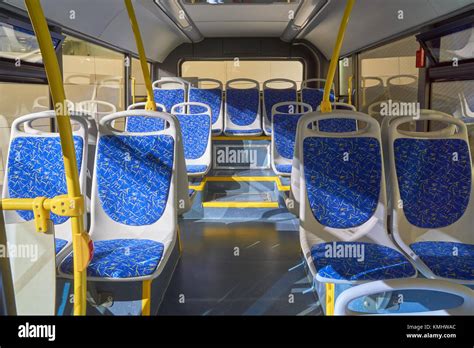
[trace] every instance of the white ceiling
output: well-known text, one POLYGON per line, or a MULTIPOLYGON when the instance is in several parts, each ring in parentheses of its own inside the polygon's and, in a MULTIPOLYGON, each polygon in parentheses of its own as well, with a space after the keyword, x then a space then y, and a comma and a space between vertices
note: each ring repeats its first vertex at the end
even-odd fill
POLYGON ((290 11, 295 12, 298 7, 298 3, 284 4, 244 4, 210 5, 204 4, 192 5, 188 4, 184 6, 185 10, 196 25, 200 32, 206 37, 280 37, 284 30, 288 24, 290 11))
MULTIPOLYGON (((350 19, 341 54, 345 54, 367 46, 415 27, 474 3, 474 0, 357 0, 350 19), (399 20, 397 16, 399 10, 404 10, 404 20, 399 20)), ((204 37, 280 37, 288 24, 290 10, 296 11, 298 4, 257 5, 244 4, 234 5, 184 5, 186 11, 204 37)), ((132 52, 136 52, 135 44, 123 0, 40 0, 47 18, 63 26, 132 52), (76 11, 76 19, 70 19, 70 10, 76 11)), ((134 4, 143 37, 148 58, 162 62, 174 48, 188 40, 160 10, 152 0, 134 0, 134 4)), ((344 0, 332 0, 300 38, 310 41, 327 57, 331 56, 345 4, 344 0)), ((25 9, 24 0, 0 0, 20 8, 25 9)))

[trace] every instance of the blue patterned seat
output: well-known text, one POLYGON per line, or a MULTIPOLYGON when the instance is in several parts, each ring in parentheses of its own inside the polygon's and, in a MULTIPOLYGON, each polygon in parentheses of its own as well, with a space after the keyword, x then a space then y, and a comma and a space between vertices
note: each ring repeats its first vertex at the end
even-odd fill
POLYGON ((330 119, 326 120, 318 121, 318 126, 320 131, 325 132, 338 133, 349 132, 353 132, 357 130, 357 122, 352 119, 346 119, 340 118, 342 119, 330 119))
POLYGON ((186 165, 187 172, 190 173, 201 173, 206 171, 207 170, 207 166, 205 165, 186 165))
POLYGON ((68 241, 59 238, 55 238, 55 251, 57 255, 64 247, 65 247, 68 242, 68 241))
POLYGON ((286 164, 276 164, 275 166, 278 172, 283 173, 291 173, 292 169, 292 165, 286 164))
MULTIPOLYGON (((296 89, 292 88, 279 89, 271 88, 265 88, 263 91, 264 100, 265 104, 265 116, 267 119, 267 124, 271 126, 271 118, 272 110, 273 106, 279 103, 286 102, 297 102, 297 93, 296 89)), ((289 113, 289 106, 282 106, 278 111, 285 113, 289 113)), ((267 128, 266 131, 269 135, 271 132, 271 128, 267 128)))
POLYGON ((275 132, 274 137, 276 149, 279 155, 287 159, 293 159, 294 150, 297 125, 299 120, 303 114, 280 114, 278 113, 273 115, 273 120, 274 122, 273 127, 275 132))
POLYGON ((228 87, 226 91, 226 112, 230 121, 241 128, 237 130, 233 129, 226 129, 225 132, 229 134, 261 134, 261 127, 248 129, 249 128, 243 128, 251 126, 257 120, 260 102, 260 93, 258 88, 240 89, 228 87))
POLYGON ((445 278, 466 280, 470 281, 474 280, 474 245, 454 242, 436 241, 426 241, 424 242, 417 242, 410 245, 410 247, 421 259, 436 276, 445 278))
POLYGON ((148 132, 159 131, 165 129, 165 124, 164 120, 157 118, 137 116, 132 116, 127 118, 126 127, 126 132, 137 132, 135 133, 148 132))
MULTIPOLYGON (((221 112, 222 100, 222 88, 217 88, 203 89, 199 88, 191 87, 189 91, 189 102, 198 102, 203 103, 207 105, 211 108, 212 122, 213 126, 218 120, 219 116, 221 112)), ((190 113, 195 114, 200 112, 198 106, 190 106, 190 113)), ((212 133, 220 133, 221 130, 214 129, 212 133)))
MULTIPOLYGON (((87 269, 87 275, 91 277, 110 278, 123 278, 142 277, 151 275, 157 267, 163 255, 164 247, 162 243, 151 240, 143 239, 116 239, 112 240, 103 240, 94 242, 94 253, 93 258, 87 269)), ((73 274, 73 252, 67 256, 67 257, 61 264, 60 268, 63 273, 68 274, 73 274)))
MULTIPOLYGON (((11 143, 10 147, 8 165, 8 189, 10 198, 28 198, 45 197, 50 198, 67 193, 66 183, 60 138, 58 137, 15 137, 11 143)), ((74 140, 78 169, 82 166, 83 140, 80 136, 74 136, 74 140)), ((70 218, 59 216, 51 213, 51 219, 55 225, 63 224, 70 218)), ((32 211, 17 211, 21 218, 27 221, 33 220, 34 216, 32 211)))
POLYGON ((317 273, 320 277, 337 280, 354 281, 365 281, 393 279, 411 277, 415 275, 416 271, 410 262, 406 259, 404 255, 392 248, 382 245, 359 242, 339 242, 335 243, 323 243, 312 246, 311 254, 317 273), (342 255, 337 253, 343 249, 342 255))
POLYGON ((314 217, 321 225, 336 228, 349 228, 362 225, 372 217, 378 205, 381 182, 381 158, 380 147, 377 139, 368 137, 329 138, 315 137, 308 137, 303 141, 304 173, 308 200, 314 217))
POLYGON ((168 89, 154 88, 154 98, 156 103, 163 104, 166 108, 166 110, 171 110, 174 105, 185 102, 185 91, 183 88, 173 89, 168 89))

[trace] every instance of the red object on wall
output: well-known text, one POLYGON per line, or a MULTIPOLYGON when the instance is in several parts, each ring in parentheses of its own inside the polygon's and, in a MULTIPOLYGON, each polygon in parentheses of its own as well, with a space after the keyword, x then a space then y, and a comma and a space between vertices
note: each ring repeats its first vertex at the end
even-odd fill
POLYGON ((421 46, 416 52, 416 67, 419 68, 424 68, 425 66, 425 51, 421 46))

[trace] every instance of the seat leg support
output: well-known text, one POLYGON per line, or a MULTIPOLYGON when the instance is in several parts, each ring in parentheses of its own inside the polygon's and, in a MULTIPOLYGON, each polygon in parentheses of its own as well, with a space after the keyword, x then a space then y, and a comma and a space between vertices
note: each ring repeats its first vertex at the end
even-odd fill
POLYGON ((151 290, 152 280, 146 280, 142 282, 142 316, 150 316, 151 306, 151 290))
POLYGON ((335 293, 335 285, 332 283, 326 283, 326 315, 334 315, 335 293))

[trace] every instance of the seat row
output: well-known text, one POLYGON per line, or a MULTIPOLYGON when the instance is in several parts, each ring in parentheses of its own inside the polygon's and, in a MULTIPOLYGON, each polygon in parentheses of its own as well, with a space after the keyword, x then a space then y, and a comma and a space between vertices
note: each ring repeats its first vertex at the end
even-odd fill
MULTIPOLYGON (((88 174, 92 174, 89 233, 94 245, 93 258, 87 270, 88 278, 93 281, 139 281, 152 280, 159 277, 172 253, 177 248, 178 234, 177 216, 191 207, 191 199, 189 195, 180 125, 176 117, 167 113, 138 111, 131 110, 108 115, 102 118, 97 125, 92 173, 88 169, 88 156, 91 152, 89 135, 93 119, 78 115, 71 116, 74 130, 73 135, 82 194, 86 196, 86 181, 88 174), (165 129, 145 132, 118 131, 113 124, 123 118, 127 120, 144 115, 147 119, 168 124, 165 129)), ((2 198, 18 198, 53 197, 67 193, 59 134, 39 130, 34 127, 35 121, 55 118, 54 110, 20 117, 13 123, 2 198)), ((73 267, 71 224, 69 218, 51 214, 56 240, 56 259, 60 276, 72 279, 73 267)), ((5 224, 19 223, 34 220, 32 211, 5 211, 5 224)))
POLYGON ((474 286, 474 234, 472 230, 474 210, 472 175, 473 171, 466 127, 462 121, 449 116, 426 112, 419 121, 439 122, 447 126, 437 132, 416 132, 407 127, 413 122, 413 117, 399 117, 384 123, 387 139, 383 144, 380 126, 373 117, 353 111, 335 110, 330 113, 311 112, 301 116, 297 124, 291 175, 291 192, 289 200, 300 220, 300 241, 304 256, 320 298, 328 299, 325 305, 327 311, 331 311, 331 298, 336 298, 335 314, 390 313, 474 314, 474 292, 468 288, 474 286), (314 126, 315 122, 331 121, 351 120, 365 126, 354 131, 341 133, 328 132, 314 126), (397 300, 397 295, 407 290, 417 290, 419 296, 397 300), (386 184, 391 190, 388 204, 386 184))
MULTIPOLYGON (((301 90, 299 92, 295 81, 280 78, 268 80, 263 85, 263 89, 261 94, 259 81, 250 79, 240 78, 227 81, 224 94, 223 85, 220 81, 212 79, 198 79, 197 83, 199 86, 206 85, 216 85, 211 88, 195 87, 185 80, 177 79, 158 80, 153 83, 155 102, 163 106, 163 111, 171 112, 174 106, 186 102, 193 102, 204 103, 210 107, 212 119, 212 134, 217 135, 223 133, 230 136, 257 136, 263 133, 269 136, 272 132, 271 125, 271 113, 274 105, 283 102, 296 102, 300 101, 310 105, 315 111, 322 101, 325 79, 309 79, 302 82, 301 90), (270 87, 274 85, 285 85, 290 87, 280 88, 270 87), (309 87, 313 85, 321 84, 320 88, 309 87), (173 88, 165 88, 167 84, 173 88)), ((331 93, 331 100, 334 100, 334 93, 331 93)))

